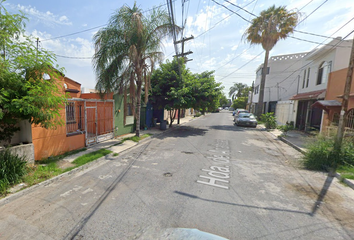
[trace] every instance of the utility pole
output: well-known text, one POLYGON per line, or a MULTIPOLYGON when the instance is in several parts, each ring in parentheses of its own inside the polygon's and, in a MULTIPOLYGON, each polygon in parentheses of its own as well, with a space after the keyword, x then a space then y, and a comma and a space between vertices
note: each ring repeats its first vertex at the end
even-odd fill
MULTIPOLYGON (((172 57, 176 57, 178 60, 178 57, 183 57, 185 61, 183 62, 192 61, 184 56, 194 53, 191 51, 187 51, 189 52, 184 53, 184 42, 190 40, 195 38, 192 36, 188 38, 184 38, 183 36, 183 32, 185 24, 185 20, 183 23, 184 7, 184 3, 189 0, 182 0, 182 35, 181 33, 182 39, 178 41, 176 40, 177 36, 177 35, 174 25, 175 27, 175 21, 174 17, 173 10, 172 0, 166 0, 168 8, 169 15, 171 19, 171 22, 173 26, 173 37, 175 52, 177 54, 172 57), (178 43, 182 43, 182 49, 181 47, 182 52, 180 53, 178 53, 178 49, 177 44, 180 44, 178 43)), ((180 124, 180 115, 181 109, 178 109, 178 119, 177 124, 180 124)), ((181 78, 182 78, 182 74, 180 70, 179 73, 181 78)), ((181 69, 180 66, 179 69, 181 69)))
MULTIPOLYGON (((181 54, 176 54, 175 57, 183 57, 186 63, 188 61, 191 61, 184 56, 194 53, 191 51, 187 51, 189 52, 184 53, 184 42, 187 41, 194 39, 194 37, 192 34, 191 37, 187 38, 182 37, 182 39, 178 41, 175 42, 175 44, 183 43, 182 44, 182 50, 181 54)), ((180 114, 181 110, 180 108, 178 111, 178 117, 177 124, 180 124, 180 116, 181 118, 180 114)))
MULTIPOLYGON (((334 147, 335 154, 339 154, 340 153, 343 139, 345 127, 347 120, 347 113, 349 96, 351 88, 353 74, 354 62, 354 38, 353 40, 350 59, 348 69, 344 91, 341 110, 340 115, 338 127, 337 134, 334 147)), ((337 162, 334 162, 334 170, 333 168, 334 171, 337 166, 337 162)))

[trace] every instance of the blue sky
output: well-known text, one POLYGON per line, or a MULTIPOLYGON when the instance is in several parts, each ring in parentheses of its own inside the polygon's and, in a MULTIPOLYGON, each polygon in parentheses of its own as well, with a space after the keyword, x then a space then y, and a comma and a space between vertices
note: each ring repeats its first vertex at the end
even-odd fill
MULTIPOLYGON (((132 6, 135 2, 129 0, 121 1, 103 0, 99 1, 87 0, 66 0, 54 1, 32 0, 7 0, 3 5, 11 12, 16 12, 20 10, 26 14, 29 19, 26 26, 26 33, 40 39, 40 46, 57 54, 57 63, 66 69, 66 76, 82 84, 82 87, 95 88, 95 77, 90 59, 94 52, 92 37, 99 28, 107 23, 110 17, 115 11, 125 4, 132 6)), ((263 62, 264 54, 261 46, 251 46, 241 39, 244 32, 248 25, 246 21, 222 6, 215 3, 217 2, 236 12, 246 19, 253 19, 251 15, 224 0, 185 0, 184 16, 186 20, 185 37, 194 36, 194 40, 186 42, 185 51, 194 51, 188 57, 194 60, 187 63, 187 67, 193 72, 200 72, 208 70, 215 70, 215 76, 217 81, 222 83, 225 89, 226 94, 234 82, 241 82, 250 85, 255 79, 255 72, 258 66, 263 62)), ((354 30, 354 5, 353 0, 272 0, 229 0, 236 5, 242 7, 256 15, 274 4, 278 6, 286 6, 288 10, 295 9, 300 10, 303 20, 296 30, 331 37, 344 37, 354 30)), ((291 36, 295 37, 280 41, 271 52, 271 56, 295 53, 308 51, 321 45, 315 43, 327 43, 332 39, 296 32, 291 36)), ((166 0, 136 1, 138 6, 147 14, 151 8, 161 5, 167 12, 166 0)), ((182 0, 174 0, 173 5, 177 24, 182 25, 182 0)), ((172 39, 165 39, 163 50, 166 58, 170 59, 174 53, 172 39)), ((346 39, 352 39, 354 34, 350 34, 346 39)))

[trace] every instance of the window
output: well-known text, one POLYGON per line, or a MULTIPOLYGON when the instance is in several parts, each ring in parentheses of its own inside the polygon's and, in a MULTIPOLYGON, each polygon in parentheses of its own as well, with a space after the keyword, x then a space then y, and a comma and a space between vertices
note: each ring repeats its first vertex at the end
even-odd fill
POLYGON ((322 62, 319 67, 318 71, 317 80, 317 85, 324 83, 327 81, 329 66, 330 65, 325 62, 322 62))
MULTIPOLYGON (((262 74, 263 68, 260 68, 257 72, 256 74, 259 76, 263 75, 262 74)), ((269 74, 270 72, 270 67, 267 67, 266 74, 269 74)))
POLYGON ((129 98, 129 94, 126 94, 126 91, 124 94, 124 125, 129 125, 134 124, 134 117, 133 113, 134 109, 134 104, 129 101, 130 100, 132 100, 129 98))
POLYGON ((306 69, 304 70, 303 81, 302 88, 306 87, 305 86, 306 78, 306 69))
POLYGON ((307 79, 306 83, 306 87, 307 89, 309 85, 310 73, 310 68, 308 68, 307 73, 307 79))
POLYGON ((127 111, 126 116, 133 116, 132 105, 132 103, 127 103, 127 111))
POLYGON ((349 110, 347 114, 347 118, 346 127, 353 129, 354 129, 354 110, 353 108, 349 110))
POLYGON ((255 87, 254 95, 255 93, 255 95, 258 94, 259 90, 259 85, 255 87))
POLYGON ((66 105, 66 123, 75 123, 75 103, 73 102, 68 102, 66 105))

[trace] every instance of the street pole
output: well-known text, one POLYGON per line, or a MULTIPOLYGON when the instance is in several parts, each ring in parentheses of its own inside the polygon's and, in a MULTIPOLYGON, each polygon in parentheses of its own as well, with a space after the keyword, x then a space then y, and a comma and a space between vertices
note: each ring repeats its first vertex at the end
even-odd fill
MULTIPOLYGON (((334 147, 335 154, 339 154, 337 155, 338 157, 341 150, 341 149, 344 133, 344 131, 347 119, 347 113, 349 96, 351 88, 353 74, 354 62, 354 38, 353 40, 351 52, 348 69, 344 91, 342 103, 340 115, 338 127, 337 134, 334 147)), ((337 163, 336 161, 332 164, 334 164, 333 168, 335 169, 337 167, 337 163)))

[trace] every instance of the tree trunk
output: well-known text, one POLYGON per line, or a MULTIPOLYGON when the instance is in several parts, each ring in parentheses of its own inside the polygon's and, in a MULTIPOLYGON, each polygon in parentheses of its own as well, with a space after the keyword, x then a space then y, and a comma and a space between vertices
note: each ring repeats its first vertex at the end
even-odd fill
MULTIPOLYGON (((345 127, 347 120, 348 108, 348 104, 351 88, 353 75, 354 67, 354 40, 353 40, 350 59, 347 74, 344 90, 342 103, 339 122, 338 127, 334 148, 335 154, 339 154, 341 150, 342 146, 342 143, 344 135, 345 127)), ((332 163, 334 170, 337 166, 337 162, 332 163)))
POLYGON ((267 69, 269 54, 269 50, 266 50, 264 62, 262 72, 260 87, 259 92, 259 96, 257 109, 256 114, 258 118, 260 117, 263 112, 264 93, 265 84, 267 69))
POLYGON ((140 125, 141 107, 141 93, 142 89, 141 88, 142 86, 141 75, 138 75, 137 78, 138 78, 137 85, 137 105, 136 122, 136 136, 139 137, 140 137, 140 125))

